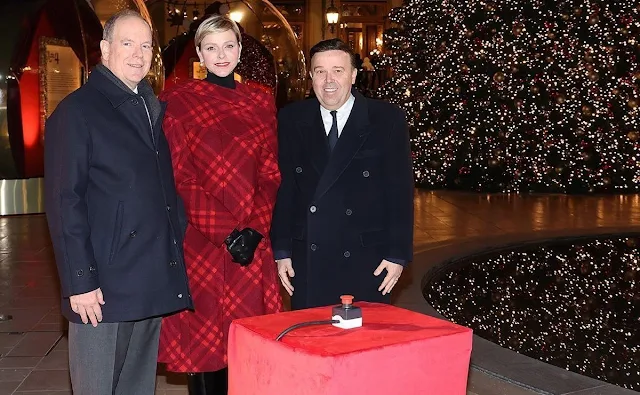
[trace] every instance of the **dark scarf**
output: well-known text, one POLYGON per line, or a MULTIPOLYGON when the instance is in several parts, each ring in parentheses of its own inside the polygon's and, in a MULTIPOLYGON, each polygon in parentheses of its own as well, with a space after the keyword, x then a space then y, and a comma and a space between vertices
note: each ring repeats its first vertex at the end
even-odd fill
MULTIPOLYGON (((161 111, 161 105, 150 84, 145 78, 138 85, 138 95, 142 96, 147 106, 154 125, 158 122, 161 111)), ((107 67, 102 64, 98 64, 94 70, 99 72, 104 76, 110 80, 117 86, 132 96, 136 93, 132 90, 110 71, 107 67)))
POLYGON ((235 89, 236 85, 234 80, 234 76, 233 72, 225 77, 220 77, 210 72, 207 72, 206 80, 209 82, 219 86, 231 89, 235 89))

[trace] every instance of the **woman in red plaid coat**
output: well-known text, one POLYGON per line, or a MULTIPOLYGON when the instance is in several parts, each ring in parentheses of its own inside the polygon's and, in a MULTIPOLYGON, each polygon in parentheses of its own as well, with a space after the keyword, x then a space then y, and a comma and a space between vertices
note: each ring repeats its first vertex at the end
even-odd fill
POLYGON ((198 56, 209 72, 206 80, 191 80, 164 93, 160 99, 167 104, 163 126, 170 147, 178 192, 185 204, 188 222, 184 244, 185 259, 195 311, 186 311, 163 319, 161 332, 159 361, 166 363, 169 371, 189 373, 189 394, 226 394, 227 337, 230 324, 233 319, 279 312, 282 308, 276 269, 270 244, 267 238, 271 222, 273 208, 280 179, 277 161, 276 112, 273 97, 265 92, 234 81, 233 73, 241 52, 240 33, 236 24, 226 17, 215 15, 202 22, 195 35, 198 56))

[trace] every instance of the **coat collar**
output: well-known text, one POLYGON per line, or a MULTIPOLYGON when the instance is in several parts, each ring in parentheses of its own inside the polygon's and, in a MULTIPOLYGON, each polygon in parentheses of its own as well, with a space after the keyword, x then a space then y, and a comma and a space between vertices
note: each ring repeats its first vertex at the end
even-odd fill
POLYGON ((146 124, 142 127, 136 127, 142 138, 151 148, 155 149, 153 141, 157 141, 160 128, 158 127, 166 109, 166 105, 159 102, 155 95, 151 86, 147 80, 143 79, 138 85, 138 95, 129 88, 108 69, 102 65, 98 65, 92 72, 89 77, 87 84, 91 86, 103 94, 114 108, 118 108, 128 100, 132 100, 136 104, 138 101, 135 96, 142 96, 152 122, 151 132, 146 128, 146 124), (153 136, 149 135, 153 132, 153 136))
POLYGON ((215 84, 206 80, 191 79, 166 90, 160 95, 162 101, 168 101, 172 95, 193 97, 195 95, 198 100, 229 103, 234 106, 242 107, 246 106, 260 108, 266 107, 265 93, 259 89, 251 87, 247 84, 236 81, 234 90, 229 88, 215 84))
POLYGON ((133 96, 136 94, 133 91, 127 88, 123 88, 124 84, 118 80, 116 76, 111 73, 107 68, 99 64, 91 73, 87 83, 89 84, 102 93, 109 101, 114 108, 118 107, 133 96))

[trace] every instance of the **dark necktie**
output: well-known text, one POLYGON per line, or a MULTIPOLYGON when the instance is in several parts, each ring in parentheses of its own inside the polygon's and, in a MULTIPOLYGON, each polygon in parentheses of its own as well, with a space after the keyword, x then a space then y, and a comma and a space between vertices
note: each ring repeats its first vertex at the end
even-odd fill
POLYGON ((336 144, 338 140, 338 136, 337 115, 337 111, 333 110, 335 111, 330 111, 330 115, 331 114, 333 119, 332 121, 332 125, 328 135, 328 140, 330 151, 332 151, 336 144))

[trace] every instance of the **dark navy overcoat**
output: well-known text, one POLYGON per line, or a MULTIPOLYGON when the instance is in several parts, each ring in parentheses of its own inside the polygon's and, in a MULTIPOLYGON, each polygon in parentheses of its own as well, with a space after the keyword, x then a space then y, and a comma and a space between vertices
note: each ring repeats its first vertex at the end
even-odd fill
POLYGON ((100 287, 104 295, 103 322, 133 321, 166 314, 192 307, 183 259, 184 209, 176 194, 168 144, 162 131, 162 109, 159 103, 146 102, 142 94, 152 89, 144 80, 138 87, 140 94, 124 90, 108 72, 93 71, 86 84, 63 100, 47 121, 45 132, 45 197, 46 213, 61 285, 63 315, 73 322, 80 323, 80 317, 71 310, 68 297, 90 291, 100 287))
POLYGON ((386 102, 370 99, 353 90, 355 102, 347 122, 332 153, 330 154, 318 99, 310 99, 292 104, 282 109, 279 115, 279 162, 282 175, 282 182, 278 194, 271 231, 273 249, 279 256, 284 251, 291 256, 296 276, 292 280, 295 289, 292 299, 292 309, 305 308, 339 303, 341 294, 353 294, 358 301, 389 302, 389 295, 384 296, 377 290, 386 272, 376 278, 373 273, 382 260, 388 258, 406 265, 412 258, 413 216, 413 198, 414 190, 408 130, 404 114, 399 108, 386 102))

